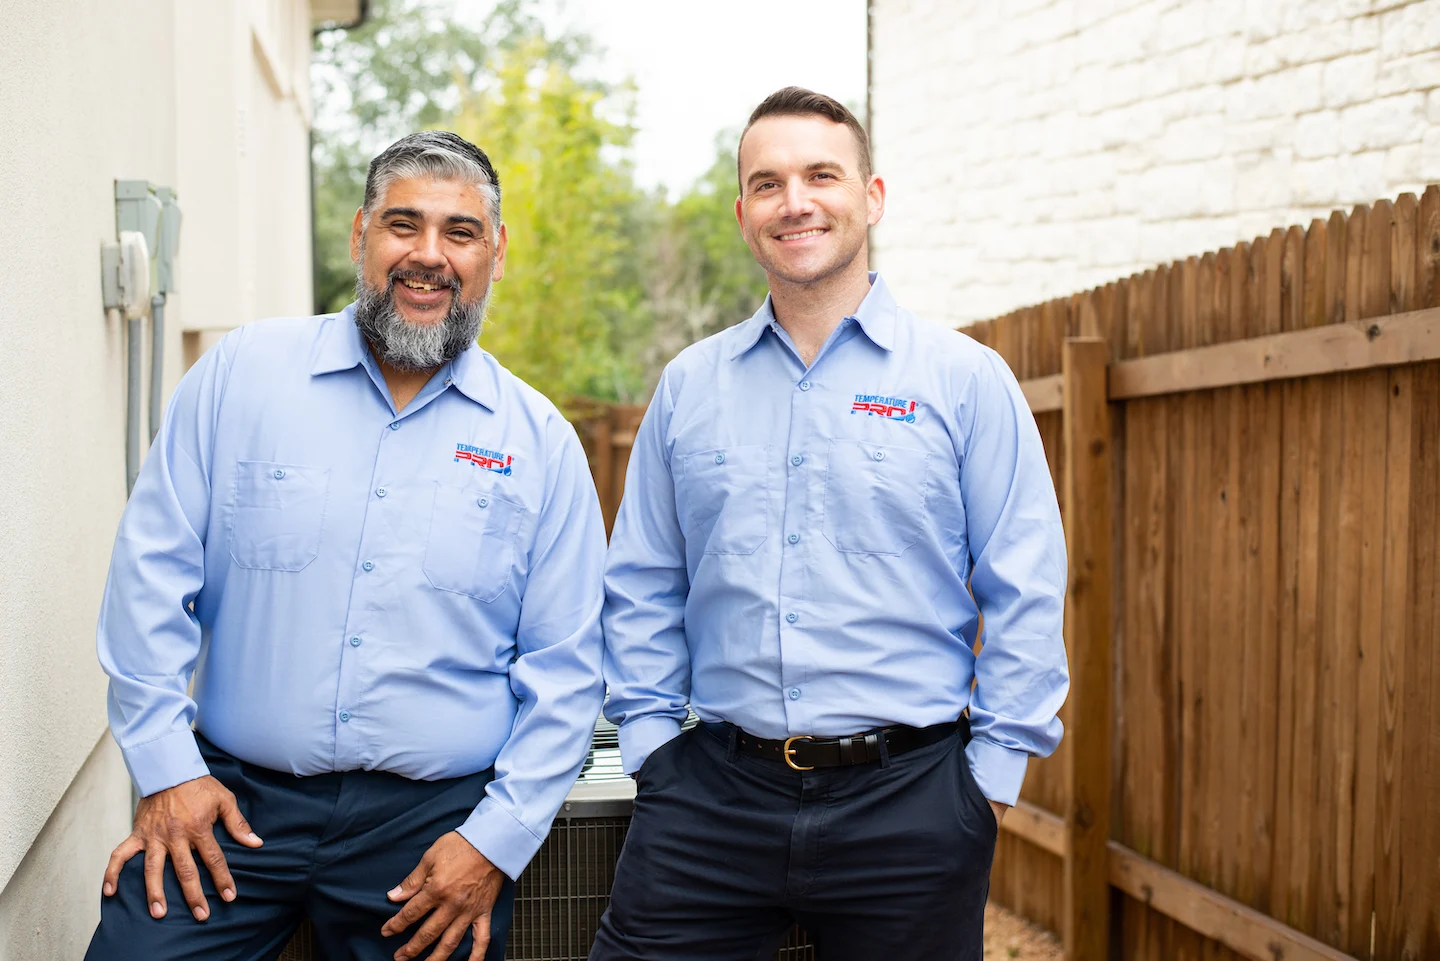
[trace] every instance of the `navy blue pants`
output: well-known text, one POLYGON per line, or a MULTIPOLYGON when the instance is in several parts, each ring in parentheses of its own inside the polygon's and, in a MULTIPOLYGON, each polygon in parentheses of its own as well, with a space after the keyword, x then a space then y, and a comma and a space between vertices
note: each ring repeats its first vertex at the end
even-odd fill
POLYGON ((729 726, 703 724, 658 748, 640 770, 635 812, 617 868, 611 903, 601 922, 589 961, 769 961, 795 920, 812 936, 820 961, 981 961, 984 911, 996 836, 994 815, 973 778, 964 751, 965 733, 878 763, 797 773, 779 762, 737 753, 729 726))
MULTIPOLYGON (((436 839, 460 826, 482 798, 493 771, 448 780, 416 781, 385 773, 360 771, 301 777, 248 764, 197 738, 211 773, 236 795, 239 809, 265 844, 258 850, 239 845, 218 822, 214 832, 236 882, 237 900, 222 902, 207 869, 197 864, 212 916, 204 923, 193 919, 169 861, 165 872, 166 916, 158 921, 148 914, 141 853, 123 867, 115 896, 102 899, 101 919, 86 956, 87 961, 173 961, 180 959, 274 959, 307 915, 313 923, 317 949, 323 959, 388 960, 418 930, 424 919, 396 937, 382 938, 379 929, 401 906, 386 899, 386 892, 405 878, 436 839)), ((502 961, 513 908, 514 886, 507 878, 495 906, 486 961, 502 961)), ((452 958, 468 959, 473 937, 468 933, 452 958)))

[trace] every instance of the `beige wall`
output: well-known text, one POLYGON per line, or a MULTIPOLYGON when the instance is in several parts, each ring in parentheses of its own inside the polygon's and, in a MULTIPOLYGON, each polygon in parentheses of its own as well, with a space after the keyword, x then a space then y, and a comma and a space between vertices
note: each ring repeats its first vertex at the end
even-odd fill
POLYGON ((101 897, 99 884, 112 847, 129 830, 129 783, 123 760, 113 740, 105 735, 87 759, 0 898, 0 958, 9 961, 75 961, 82 957, 99 917, 101 897))
POLYGON ((901 300, 921 314, 956 325, 1107 282, 1160 262, 1214 249, 1351 205, 1387 198, 1440 179, 1440 0, 933 0, 874 0, 872 102, 876 163, 890 190, 886 218, 876 230, 877 260, 901 300))
POLYGON ((100 244, 115 237, 114 179, 142 179, 176 188, 183 211, 178 294, 167 311, 166 394, 182 371, 184 330, 220 330, 269 314, 310 312, 308 139, 309 0, 65 0, 6 0, 0 54, 0 236, 6 237, 6 281, 0 285, 0 448, 8 480, 0 505, 0 957, 73 957, 75 952, 17 953, 32 927, 64 918, 83 928, 93 925, 100 866, 128 822, 129 789, 105 732, 105 680, 94 654, 94 624, 116 523, 124 504, 125 331, 103 315, 100 293, 100 244))

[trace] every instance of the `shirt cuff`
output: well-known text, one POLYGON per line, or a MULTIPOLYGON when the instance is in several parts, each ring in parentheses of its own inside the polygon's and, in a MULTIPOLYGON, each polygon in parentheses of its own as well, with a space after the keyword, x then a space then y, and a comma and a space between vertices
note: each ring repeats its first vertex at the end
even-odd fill
POLYGON ((1027 768, 1030 755, 1026 752, 1010 750, 991 741, 977 737, 972 739, 965 750, 973 774, 982 794, 988 799, 1011 807, 1017 802, 1027 768))
POLYGON ((210 773, 199 751, 193 731, 188 728, 122 750, 122 755, 140 797, 146 797, 185 782, 206 776, 210 773))
POLYGON ((518 878, 540 847, 544 839, 537 837, 524 825, 488 795, 457 830, 460 835, 506 875, 513 880, 518 878))
POLYGON ((653 751, 681 733, 682 722, 672 717, 657 714, 640 717, 622 724, 619 730, 623 772, 628 775, 634 775, 653 751))

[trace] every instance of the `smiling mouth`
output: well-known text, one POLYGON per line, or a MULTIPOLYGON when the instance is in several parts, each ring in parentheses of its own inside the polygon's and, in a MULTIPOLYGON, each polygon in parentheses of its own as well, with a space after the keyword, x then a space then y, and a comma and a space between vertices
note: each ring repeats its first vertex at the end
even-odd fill
POLYGON ((449 289, 439 285, 434 285, 418 281, 401 278, 398 282, 410 289, 418 291, 430 292, 442 289, 449 289))
POLYGON ((805 239, 823 234, 827 232, 827 228, 813 228, 807 230, 798 232, 778 235, 776 239, 782 242, 805 239))

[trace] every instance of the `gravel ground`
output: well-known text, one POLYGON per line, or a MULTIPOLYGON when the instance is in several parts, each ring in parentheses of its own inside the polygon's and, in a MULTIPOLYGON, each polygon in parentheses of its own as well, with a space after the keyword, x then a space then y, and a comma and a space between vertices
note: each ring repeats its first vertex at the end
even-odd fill
POLYGON ((985 909, 984 954, 987 961, 1007 961, 1011 959, 1024 959, 1028 961, 1062 961, 1063 953, 1059 939, 1048 931, 991 902, 985 909))

